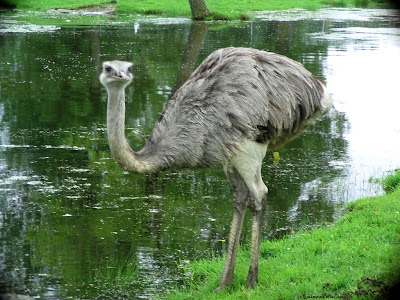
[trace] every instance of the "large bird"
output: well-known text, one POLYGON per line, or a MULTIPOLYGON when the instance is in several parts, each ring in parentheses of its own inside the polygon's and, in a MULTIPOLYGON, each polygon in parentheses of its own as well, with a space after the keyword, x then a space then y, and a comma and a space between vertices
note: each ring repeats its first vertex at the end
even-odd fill
POLYGON ((327 112, 333 104, 325 86, 300 64, 284 56, 254 49, 231 47, 217 50, 208 56, 177 91, 166 105, 155 126, 149 139, 141 151, 133 151, 125 138, 125 89, 133 79, 133 63, 121 61, 112 61, 104 62, 100 80, 108 92, 107 124, 108 138, 112 155, 118 164, 129 172, 147 174, 171 169, 200 168, 216 165, 221 165, 231 184, 233 191, 234 214, 229 239, 226 261, 217 291, 231 284, 244 216, 247 206, 252 214, 251 260, 246 285, 254 288, 258 280, 258 267, 260 242, 268 190, 262 179, 261 170, 262 162, 268 148, 274 148, 299 134, 319 116, 327 112))

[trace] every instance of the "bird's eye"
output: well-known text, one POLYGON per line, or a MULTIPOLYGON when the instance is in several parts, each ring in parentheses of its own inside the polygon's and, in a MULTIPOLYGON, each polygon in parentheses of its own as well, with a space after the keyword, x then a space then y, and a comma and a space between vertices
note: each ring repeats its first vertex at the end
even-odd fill
POLYGON ((132 69, 132 67, 129 67, 128 70, 129 73, 131 73, 132 69))
POLYGON ((105 69, 105 71, 109 73, 110 71, 111 73, 112 69, 110 66, 106 66, 105 69))

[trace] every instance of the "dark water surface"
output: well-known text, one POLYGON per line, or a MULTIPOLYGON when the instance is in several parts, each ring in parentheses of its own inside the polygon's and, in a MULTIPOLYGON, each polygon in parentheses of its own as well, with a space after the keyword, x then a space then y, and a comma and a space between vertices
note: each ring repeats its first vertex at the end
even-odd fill
MULTIPOLYGON (((314 12, 296 11, 258 14, 256 20, 243 23, 193 24, 187 19, 132 19, 128 22, 111 22, 94 26, 35 26, 25 22, 18 22, 14 15, 0 15, 0 291, 29 295, 38 299, 114 298, 129 299, 160 297, 172 286, 182 284, 187 263, 193 260, 223 255, 226 245, 221 240, 227 238, 233 211, 230 187, 221 169, 162 173, 156 176, 133 175, 122 172, 110 156, 106 136, 106 93, 98 81, 101 61, 114 59, 135 61, 135 81, 127 92, 127 136, 134 150, 142 147, 164 105, 173 92, 196 66, 215 49, 228 46, 254 47, 286 55, 298 61, 324 82, 333 94, 335 108, 301 136, 279 150, 280 159, 274 161, 273 153, 269 151, 263 165, 263 176, 269 189, 267 218, 264 227, 264 239, 278 238, 293 231, 331 222, 340 216, 346 203, 360 197, 383 194, 382 187, 375 181, 400 165, 400 98, 399 89, 400 67, 400 24, 398 13, 392 10, 331 10, 314 12)), ((247 216, 242 241, 249 242, 250 220, 247 216)))

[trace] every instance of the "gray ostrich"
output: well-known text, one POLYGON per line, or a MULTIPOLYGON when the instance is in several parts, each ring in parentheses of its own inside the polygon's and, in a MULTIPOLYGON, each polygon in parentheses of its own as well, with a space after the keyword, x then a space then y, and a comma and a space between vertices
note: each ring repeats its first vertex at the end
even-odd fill
POLYGON ((268 190, 262 179, 261 167, 267 148, 275 148, 299 134, 317 117, 328 111, 332 105, 331 98, 322 83, 318 80, 300 64, 284 56, 248 48, 232 48, 218 49, 208 56, 177 91, 166 105, 143 149, 137 152, 132 150, 125 137, 125 89, 133 79, 132 63, 121 61, 104 62, 100 80, 108 92, 107 124, 108 138, 112 155, 121 168, 133 173, 148 174, 170 169, 199 168, 221 165, 232 187, 233 193, 234 212, 229 239, 226 261, 217 291, 231 284, 245 211, 247 206, 252 214, 251 258, 246 286, 254 288, 258 280, 258 267, 260 242, 268 190))

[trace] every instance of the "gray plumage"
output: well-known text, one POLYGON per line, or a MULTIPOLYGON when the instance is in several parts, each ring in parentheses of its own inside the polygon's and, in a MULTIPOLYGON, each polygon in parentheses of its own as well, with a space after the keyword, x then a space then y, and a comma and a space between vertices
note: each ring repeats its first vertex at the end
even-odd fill
POLYGON ((252 214, 252 242, 250 268, 246 282, 247 286, 254 287, 258 279, 258 267, 260 240, 268 190, 262 180, 261 165, 267 149, 276 147, 301 133, 315 118, 329 110, 332 105, 330 97, 322 83, 311 75, 302 65, 286 57, 276 54, 248 48, 225 48, 214 52, 202 62, 182 87, 178 89, 166 106, 154 128, 151 136, 142 150, 136 152, 131 149, 125 138, 125 87, 134 79, 131 70, 133 64, 128 62, 114 61, 104 63, 100 80, 107 89, 108 94, 107 127, 111 153, 121 167, 131 172, 142 173, 151 173, 174 168, 194 168, 207 167, 218 164, 222 166, 232 186, 234 201, 234 215, 231 228, 226 262, 217 291, 232 283, 236 257, 245 210, 249 208, 252 214))
POLYGON ((139 159, 158 159, 158 169, 206 167, 228 161, 236 154, 244 138, 263 143, 269 143, 271 148, 281 140, 293 135, 303 128, 306 122, 316 114, 323 112, 327 109, 320 104, 324 93, 323 85, 298 63, 280 55, 252 49, 236 48, 228 48, 215 51, 197 68, 186 83, 179 89, 168 103, 160 117, 147 144, 138 154, 139 159))

